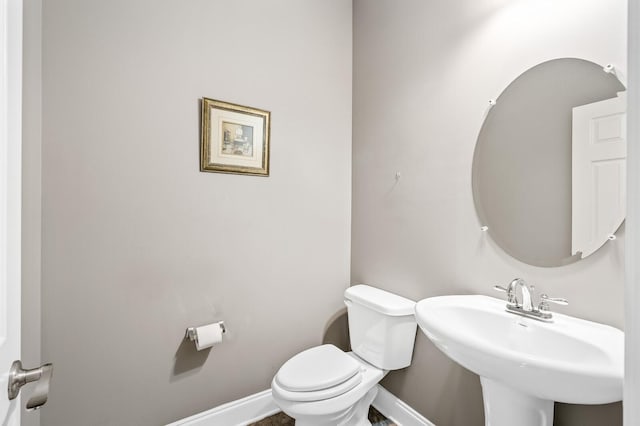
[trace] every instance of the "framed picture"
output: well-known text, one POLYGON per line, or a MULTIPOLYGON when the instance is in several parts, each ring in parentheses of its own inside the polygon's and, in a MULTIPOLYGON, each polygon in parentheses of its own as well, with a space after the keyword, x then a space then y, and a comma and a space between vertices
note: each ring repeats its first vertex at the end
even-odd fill
POLYGON ((269 175, 270 112, 255 108, 248 107, 211 99, 203 98, 202 102, 201 157, 201 171, 267 176, 269 175))

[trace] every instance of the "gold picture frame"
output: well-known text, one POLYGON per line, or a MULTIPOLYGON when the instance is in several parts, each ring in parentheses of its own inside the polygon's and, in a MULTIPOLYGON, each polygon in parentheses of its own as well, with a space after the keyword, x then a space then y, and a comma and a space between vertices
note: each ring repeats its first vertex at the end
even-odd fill
POLYGON ((264 110, 206 98, 202 99, 201 129, 200 170, 204 172, 213 172, 265 176, 269 176, 269 168, 270 112, 264 110))

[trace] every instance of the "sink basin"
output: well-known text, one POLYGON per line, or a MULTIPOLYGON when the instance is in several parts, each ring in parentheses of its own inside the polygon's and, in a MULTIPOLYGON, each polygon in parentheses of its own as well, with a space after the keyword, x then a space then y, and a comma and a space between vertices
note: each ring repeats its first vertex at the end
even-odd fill
POLYGON ((533 419, 528 424, 534 425, 553 424, 553 401, 581 404, 600 404, 620 401, 622 397, 624 338, 623 332, 613 327, 560 314, 553 313, 553 322, 547 323, 505 312, 505 300, 479 295, 460 296, 444 296, 425 299, 416 304, 416 316, 419 327, 435 345, 453 360, 481 377, 487 425, 513 425, 513 418, 522 418, 523 410, 529 410, 533 419), (503 421, 500 416, 508 416, 503 421))

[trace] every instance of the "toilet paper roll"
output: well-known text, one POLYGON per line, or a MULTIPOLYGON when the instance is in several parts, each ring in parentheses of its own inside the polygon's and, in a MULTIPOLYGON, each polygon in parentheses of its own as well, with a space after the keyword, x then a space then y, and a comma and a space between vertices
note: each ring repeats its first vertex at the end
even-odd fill
POLYGON ((212 323, 214 324, 205 325, 200 327, 196 327, 195 330, 196 337, 195 341, 196 347, 198 351, 211 347, 215 344, 222 342, 223 329, 220 323, 212 323))

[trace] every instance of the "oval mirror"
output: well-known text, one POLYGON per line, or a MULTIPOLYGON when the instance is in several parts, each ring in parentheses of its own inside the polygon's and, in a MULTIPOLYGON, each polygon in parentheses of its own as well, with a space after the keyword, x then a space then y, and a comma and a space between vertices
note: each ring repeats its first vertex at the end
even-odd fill
POLYGON ((524 72, 505 89, 488 112, 479 134, 474 154, 472 176, 474 202, 480 219, 496 243, 508 254, 526 263, 537 266, 559 266, 576 261, 594 252, 607 241, 622 223, 625 215, 626 145, 626 104, 623 85, 615 75, 615 70, 582 59, 564 58, 542 63, 524 72))

